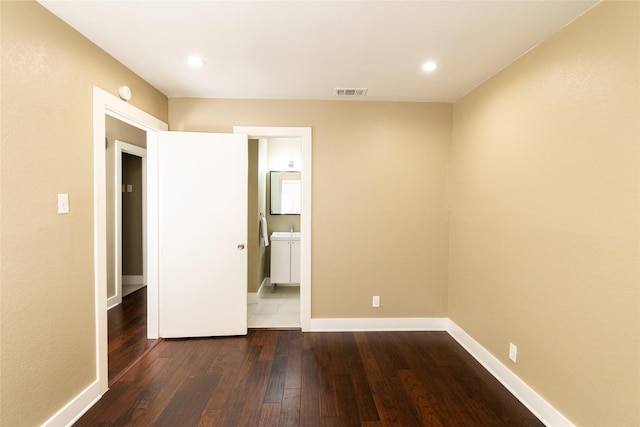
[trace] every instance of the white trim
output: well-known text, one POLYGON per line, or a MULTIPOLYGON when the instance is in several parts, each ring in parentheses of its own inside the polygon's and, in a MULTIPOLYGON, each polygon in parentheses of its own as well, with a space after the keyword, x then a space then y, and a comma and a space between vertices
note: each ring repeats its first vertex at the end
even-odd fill
POLYGON ((50 418, 42 424, 42 427, 52 427, 71 426, 88 410, 101 398, 99 382, 96 380, 69 402, 50 418))
POLYGON ((448 318, 315 318, 311 320, 311 331, 316 332, 351 331, 447 331, 448 318))
POLYGON ((519 400, 543 423, 547 426, 562 427, 574 427, 574 424, 552 406, 487 350, 449 318, 447 331, 453 338, 509 391, 519 400))
MULTIPOLYGON (((169 129, 167 124, 99 88, 94 86, 93 91, 93 138, 94 222, 94 275, 96 342, 96 376, 99 386, 99 393, 104 393, 108 388, 107 304, 106 251, 106 184, 105 115, 109 115, 143 130, 147 131, 147 151, 156 146, 158 131, 169 129)), ((157 338, 158 330, 158 311, 157 271, 151 270, 158 265, 151 265, 152 256, 149 256, 148 266, 150 270, 147 277, 148 289, 147 295, 148 319, 147 329, 149 338, 157 338)), ((150 210, 147 224, 149 228, 147 247, 148 254, 157 250, 157 226, 154 230, 153 211, 148 201, 153 199, 153 194, 147 194, 147 206, 150 210)), ((152 192, 153 188, 148 188, 148 193, 152 192)), ((155 215, 157 221, 157 205, 155 215)))
POLYGON ((116 295, 113 296, 108 298, 107 301, 107 310, 109 310, 114 307, 118 305, 122 302, 122 298, 120 296, 116 295))
POLYGON ((234 133, 244 134, 251 138, 260 138, 283 137, 301 138, 302 144, 302 162, 301 175, 302 185, 301 226, 301 272, 300 295, 300 319, 302 331, 312 331, 311 324, 311 246, 312 232, 311 228, 312 198, 312 131, 310 127, 276 127, 234 126, 234 133))
POLYGON ((145 285, 144 279, 144 275, 123 275, 122 278, 122 285, 145 285))
POLYGON ((268 276, 267 278, 266 276, 261 283, 257 292, 253 293, 253 292, 248 293, 248 304, 257 304, 265 292, 265 291, 269 286, 270 285, 268 276))
POLYGON ((122 286, 128 284, 145 284, 144 277, 146 269, 147 260, 146 251, 146 229, 147 225, 146 212, 146 199, 147 187, 146 164, 146 149, 120 140, 115 140, 115 157, 114 161, 115 165, 114 172, 115 183, 113 196, 114 200, 115 225, 114 230, 115 234, 114 239, 114 273, 117 304, 121 303, 123 294, 122 286), (125 283, 125 277, 122 276, 122 194, 121 190, 122 186, 122 154, 125 153, 141 158, 142 172, 142 242, 143 276, 128 276, 131 277, 140 277, 140 280, 133 283, 125 283))
POLYGON ((265 290, 270 289, 270 279, 269 277, 265 277, 262 282, 258 290, 258 297, 262 297, 262 295, 267 291, 265 290))

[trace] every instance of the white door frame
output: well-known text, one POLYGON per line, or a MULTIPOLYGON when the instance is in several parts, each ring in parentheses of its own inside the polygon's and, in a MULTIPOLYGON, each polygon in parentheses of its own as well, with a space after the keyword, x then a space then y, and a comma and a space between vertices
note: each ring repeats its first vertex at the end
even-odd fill
MULTIPOLYGON (((167 124, 126 102, 95 86, 93 92, 93 160, 94 182, 94 273, 96 329, 96 378, 99 384, 99 393, 104 394, 108 389, 108 341, 107 318, 107 258, 106 183, 105 116, 108 115, 147 132, 147 152, 157 149, 158 132, 168 130, 167 124)), ((148 212, 147 219, 148 235, 146 240, 148 257, 146 274, 147 284, 147 332, 148 338, 158 338, 158 330, 157 223, 157 182, 149 179, 146 200, 148 212)), ((147 161, 147 176, 157 176, 157 164, 147 161)))
POLYGON ((147 220, 146 215, 146 196, 147 192, 146 159, 146 149, 120 140, 115 140, 115 157, 114 161, 115 167, 115 183, 113 196, 114 200, 115 228, 114 245, 115 295, 107 300, 107 310, 121 303, 123 295, 122 287, 123 283, 122 272, 122 166, 122 154, 125 153, 141 158, 142 167, 142 254, 143 269, 142 270, 143 284, 146 285, 146 266, 147 262, 146 251, 146 235, 147 231, 146 224, 147 220))
POLYGON ((311 246, 312 233, 311 226, 312 154, 312 132, 310 127, 271 127, 249 126, 234 126, 234 133, 246 134, 251 139, 280 137, 289 138, 300 138, 302 142, 302 159, 301 178, 302 182, 301 225, 301 271, 300 294, 300 318, 302 331, 310 331, 311 323, 311 246))

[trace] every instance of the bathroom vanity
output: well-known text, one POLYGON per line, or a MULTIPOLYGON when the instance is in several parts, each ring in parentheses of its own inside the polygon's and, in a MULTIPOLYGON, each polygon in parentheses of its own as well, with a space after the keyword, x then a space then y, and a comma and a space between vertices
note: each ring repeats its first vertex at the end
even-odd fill
POLYGON ((271 274, 270 276, 271 284, 299 284, 301 275, 300 272, 301 261, 300 252, 300 232, 273 232, 271 236, 271 260, 270 264, 271 274))

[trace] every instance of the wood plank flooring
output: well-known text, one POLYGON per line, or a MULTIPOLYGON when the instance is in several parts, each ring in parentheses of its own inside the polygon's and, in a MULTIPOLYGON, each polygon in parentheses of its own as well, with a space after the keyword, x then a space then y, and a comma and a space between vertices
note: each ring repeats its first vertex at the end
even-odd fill
POLYGON ((114 384, 106 394, 74 425, 79 426, 300 426, 308 427, 353 426, 377 427, 384 426, 543 426, 537 419, 445 332, 393 332, 303 333, 299 331, 267 330, 250 330, 246 337, 169 340, 161 340, 114 384))
POLYGON ((124 297, 122 303, 108 311, 108 371, 109 385, 113 384, 130 366, 155 344, 157 340, 147 340, 147 299, 146 286, 124 297))

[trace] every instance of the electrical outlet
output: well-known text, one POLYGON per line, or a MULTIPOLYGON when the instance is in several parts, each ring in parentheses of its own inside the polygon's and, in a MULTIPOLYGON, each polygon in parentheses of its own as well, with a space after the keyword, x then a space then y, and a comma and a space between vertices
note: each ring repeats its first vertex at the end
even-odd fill
POLYGON ((512 343, 510 343, 509 348, 509 358, 515 363, 517 359, 517 346, 512 343))
POLYGON ((377 308, 381 307, 380 306, 380 296, 373 296, 372 303, 372 307, 377 308))

